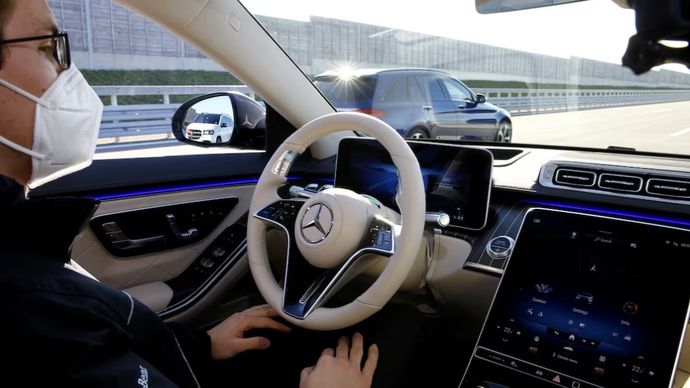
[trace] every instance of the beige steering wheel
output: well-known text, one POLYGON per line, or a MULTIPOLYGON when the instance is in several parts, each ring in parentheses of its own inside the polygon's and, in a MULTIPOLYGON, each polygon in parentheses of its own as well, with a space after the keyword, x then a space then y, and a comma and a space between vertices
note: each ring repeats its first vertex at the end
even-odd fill
POLYGON ((361 113, 341 112, 323 116, 306 124, 285 140, 267 164, 254 191, 248 224, 248 253, 251 272, 259 290, 266 301, 286 319, 298 326, 318 330, 333 330, 350 326, 367 318, 383 307, 400 287, 414 263, 422 240, 425 215, 425 194, 419 163, 403 138, 383 121, 361 113), (336 188, 324 190, 308 199, 280 199, 278 189, 285 184, 292 162, 316 140, 326 135, 343 130, 352 130, 365 132, 380 142, 391 156, 399 175, 398 206, 402 217, 390 217, 390 209, 384 210, 377 202, 348 190, 336 188), (369 252, 389 257, 388 263, 376 281, 356 299, 340 307, 323 307, 324 303, 361 268, 363 259, 369 252), (288 245, 284 278, 276 281, 270 267, 266 247, 266 231, 268 227, 280 228, 288 234, 288 245))

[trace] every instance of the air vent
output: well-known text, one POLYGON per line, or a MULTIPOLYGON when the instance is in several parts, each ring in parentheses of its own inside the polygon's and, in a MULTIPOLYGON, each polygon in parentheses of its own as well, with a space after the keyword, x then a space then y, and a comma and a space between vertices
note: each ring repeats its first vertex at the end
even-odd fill
POLYGON ((574 186, 589 187, 593 187, 596 182, 596 173, 590 171, 560 168, 556 172, 554 180, 555 184, 574 186))
POLYGON ((640 177, 628 175, 605 173, 600 174, 598 184, 599 188, 606 190, 622 191, 627 192, 638 192, 642 190, 643 183, 643 179, 640 177))
POLYGON ((646 189, 647 193, 654 195, 658 195, 667 197, 680 198, 686 199, 690 198, 690 181, 680 180, 675 180, 655 178, 652 178, 648 180, 646 189))
POLYGON ((568 190, 645 200, 650 200, 662 202, 690 204, 690 168, 686 168, 682 171, 672 171, 659 168, 647 168, 606 165, 598 163, 589 163, 569 161, 553 161, 542 166, 539 177, 539 184, 544 187, 562 190, 568 190))

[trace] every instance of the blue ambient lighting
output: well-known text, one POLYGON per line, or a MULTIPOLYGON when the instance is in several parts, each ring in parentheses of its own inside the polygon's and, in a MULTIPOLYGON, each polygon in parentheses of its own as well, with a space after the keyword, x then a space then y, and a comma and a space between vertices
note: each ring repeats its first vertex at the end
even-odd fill
POLYGON ((573 210, 621 217, 632 218, 634 219, 681 226, 690 227, 690 221, 681 219, 663 217, 629 211, 624 211, 616 210, 593 206, 579 205, 561 202, 536 200, 523 200, 522 202, 534 205, 558 208, 565 210, 573 210))
MULTIPOLYGON (((183 191, 205 189, 218 187, 242 185, 247 184, 256 184, 259 179, 257 178, 248 178, 246 179, 239 179, 213 182, 174 186, 168 186, 155 188, 126 191, 97 195, 87 195, 86 197, 102 201, 107 200, 119 199, 156 194, 163 194, 183 191)), ((334 179, 322 178, 309 178, 312 180, 321 182, 332 183, 334 179)), ((288 181, 302 180, 302 177, 288 177, 288 181)))

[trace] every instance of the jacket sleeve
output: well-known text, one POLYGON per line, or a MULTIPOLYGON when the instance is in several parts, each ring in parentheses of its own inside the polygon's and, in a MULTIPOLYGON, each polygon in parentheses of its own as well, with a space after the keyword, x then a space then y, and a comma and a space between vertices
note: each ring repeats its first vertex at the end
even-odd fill
POLYGON ((13 383, 7 386, 59 386, 82 387, 173 387, 177 386, 168 376, 146 359, 132 351, 132 335, 108 318, 99 306, 108 306, 98 302, 92 304, 88 297, 60 294, 52 292, 29 292, 22 295, 7 295, 6 305, 8 316, 4 317, 0 325, 5 342, 4 351, 8 357, 3 357, 8 361, 0 366, 3 377, 3 385, 8 380, 13 383))

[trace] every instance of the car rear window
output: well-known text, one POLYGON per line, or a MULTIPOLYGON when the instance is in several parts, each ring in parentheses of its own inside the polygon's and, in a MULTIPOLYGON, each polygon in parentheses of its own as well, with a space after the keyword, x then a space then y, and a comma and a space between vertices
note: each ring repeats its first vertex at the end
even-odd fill
POLYGON ((370 77, 356 77, 346 78, 335 76, 328 76, 326 77, 317 77, 314 83, 335 107, 345 107, 354 106, 366 102, 370 103, 373 99, 374 91, 377 79, 370 77))

